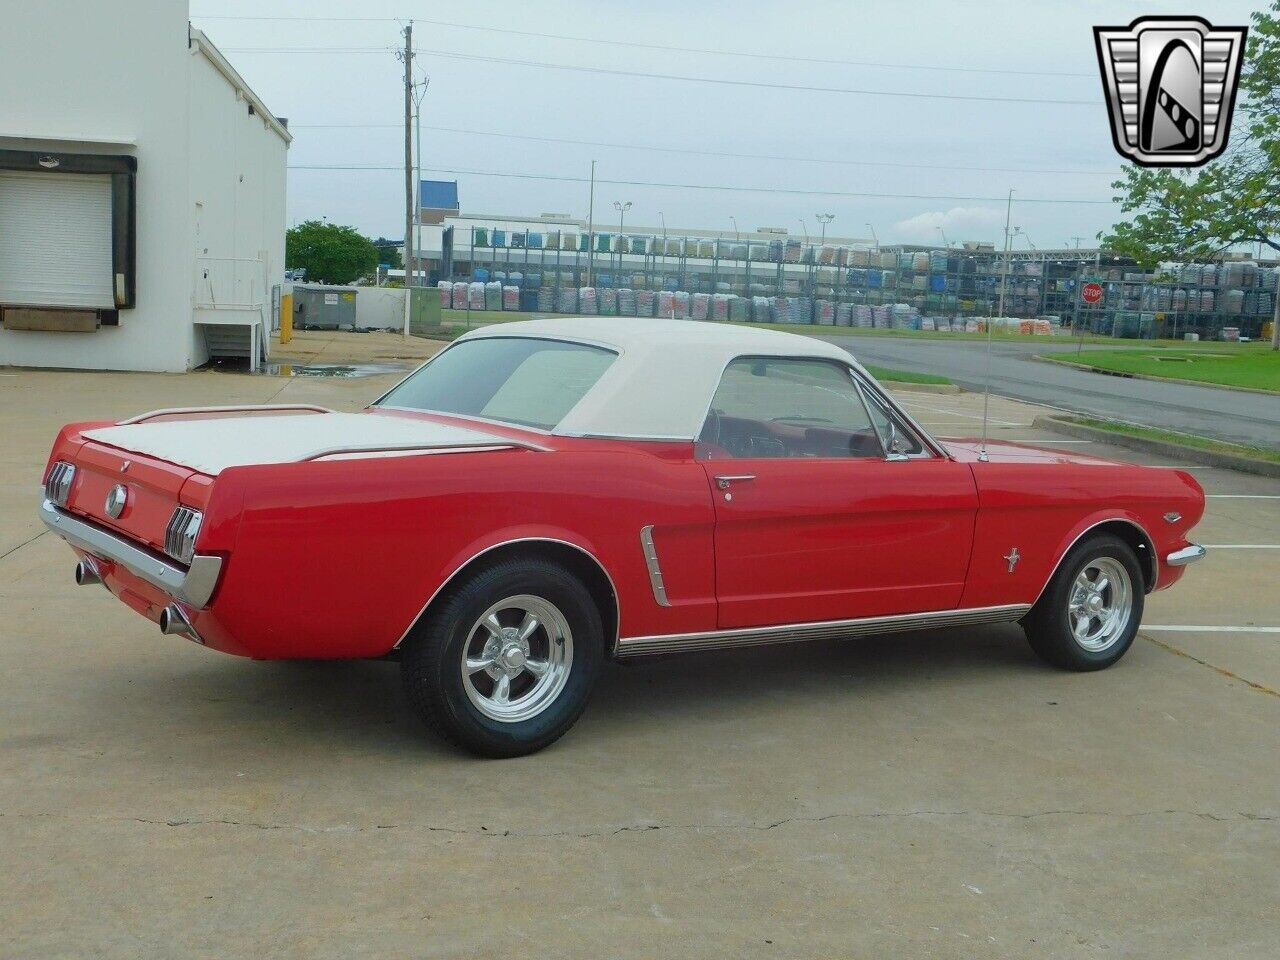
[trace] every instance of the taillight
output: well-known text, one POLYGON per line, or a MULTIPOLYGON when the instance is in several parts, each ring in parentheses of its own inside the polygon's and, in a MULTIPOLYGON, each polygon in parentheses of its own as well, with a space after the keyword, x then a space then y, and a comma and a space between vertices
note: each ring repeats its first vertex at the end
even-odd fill
POLYGON ((182 563, 190 565, 194 556, 196 541, 202 520, 202 513, 180 504, 174 511, 166 528, 165 539, 165 553, 182 563))
POLYGON ((57 461, 51 468, 45 486, 45 493, 47 498, 58 506, 66 508, 76 470, 75 466, 64 461, 57 461))

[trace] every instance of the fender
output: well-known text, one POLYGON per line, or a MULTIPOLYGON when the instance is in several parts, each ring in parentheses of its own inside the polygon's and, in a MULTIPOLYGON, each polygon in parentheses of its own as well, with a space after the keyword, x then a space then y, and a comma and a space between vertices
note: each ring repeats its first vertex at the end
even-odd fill
MULTIPOLYGON (((1155 589, 1159 579, 1159 560, 1154 541, 1139 518, 1129 510, 1098 511, 1087 517, 1074 526, 1062 540, 1056 552, 1057 558, 1049 575, 1037 594, 1033 603, 1037 602, 1053 580, 1070 551, 1091 531, 1107 523, 1124 523, 1134 528, 1142 538, 1147 548, 1149 559, 1146 572, 1150 574, 1150 587, 1144 592, 1149 593, 1155 589)), ((1138 556, 1140 563, 1143 557, 1138 556)))
POLYGON ((616 649, 621 620, 621 600, 613 577, 590 542, 569 531, 553 527, 531 526, 520 526, 488 534, 474 541, 451 558, 445 568, 450 571, 430 595, 400 635, 392 649, 398 649, 425 612, 445 588, 465 569, 482 556, 503 547, 519 543, 551 543, 572 548, 587 557, 599 570, 609 585, 618 614, 613 645, 616 649))

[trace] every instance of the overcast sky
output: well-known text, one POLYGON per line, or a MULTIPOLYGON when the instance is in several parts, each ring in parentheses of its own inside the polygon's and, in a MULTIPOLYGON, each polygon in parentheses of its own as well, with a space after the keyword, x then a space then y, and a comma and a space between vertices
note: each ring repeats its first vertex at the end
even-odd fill
POLYGON ((1088 244, 1114 220, 1109 184, 1121 167, 1110 138, 1091 31, 1093 25, 1126 24, 1137 15, 1195 13, 1221 25, 1245 24, 1256 3, 1202 0, 1189 9, 1145 2, 986 0, 703 0, 475 0, 447 5, 416 0, 306 0, 191 0, 192 21, 217 44, 272 110, 290 120, 289 222, 324 216, 377 236, 403 234, 403 175, 395 170, 303 170, 306 165, 396 166, 403 158, 400 19, 414 18, 419 74, 431 77, 422 112, 423 177, 458 180, 463 212, 531 215, 554 211, 587 217, 589 161, 597 159, 596 221, 616 224, 613 200, 630 200, 627 228, 657 226, 661 210, 669 227, 740 229, 777 225, 817 235, 819 211, 836 215, 828 235, 868 238, 870 222, 881 241, 938 242, 940 226, 950 241, 1002 239, 1005 193, 1015 189, 1013 221, 1038 248, 1088 244), (617 71, 864 91, 1033 100, 1006 102, 726 85, 443 57, 431 51, 617 71), (761 192, 614 184, 608 180, 761 188, 761 192), (518 35, 503 30, 645 44, 632 46, 518 35), (481 176, 481 172, 577 178, 566 181, 481 176), (515 139, 514 135, 621 145, 594 146, 515 139), (719 156, 653 151, 647 147, 732 154, 719 156), (221 19, 228 16, 308 18, 288 20, 221 19), (831 191, 845 196, 789 194, 784 191, 831 191), (924 199, 847 194, 905 194, 924 199))

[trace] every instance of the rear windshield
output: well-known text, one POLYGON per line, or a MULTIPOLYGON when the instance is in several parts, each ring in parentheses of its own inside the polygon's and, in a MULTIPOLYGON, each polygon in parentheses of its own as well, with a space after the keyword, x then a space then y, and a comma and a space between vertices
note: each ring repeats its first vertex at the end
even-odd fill
POLYGON ((478 417, 551 431, 592 387, 616 358, 616 354, 606 349, 577 343, 526 338, 493 337, 464 341, 447 349, 380 400, 379 405, 478 417))

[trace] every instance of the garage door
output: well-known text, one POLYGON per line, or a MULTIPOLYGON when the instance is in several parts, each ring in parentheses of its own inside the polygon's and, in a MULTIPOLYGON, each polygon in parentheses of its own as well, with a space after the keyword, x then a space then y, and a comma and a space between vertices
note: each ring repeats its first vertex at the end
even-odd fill
POLYGON ((113 308, 111 223, 112 219, 111 177, 106 174, 50 174, 0 171, 0 305, 113 308))

